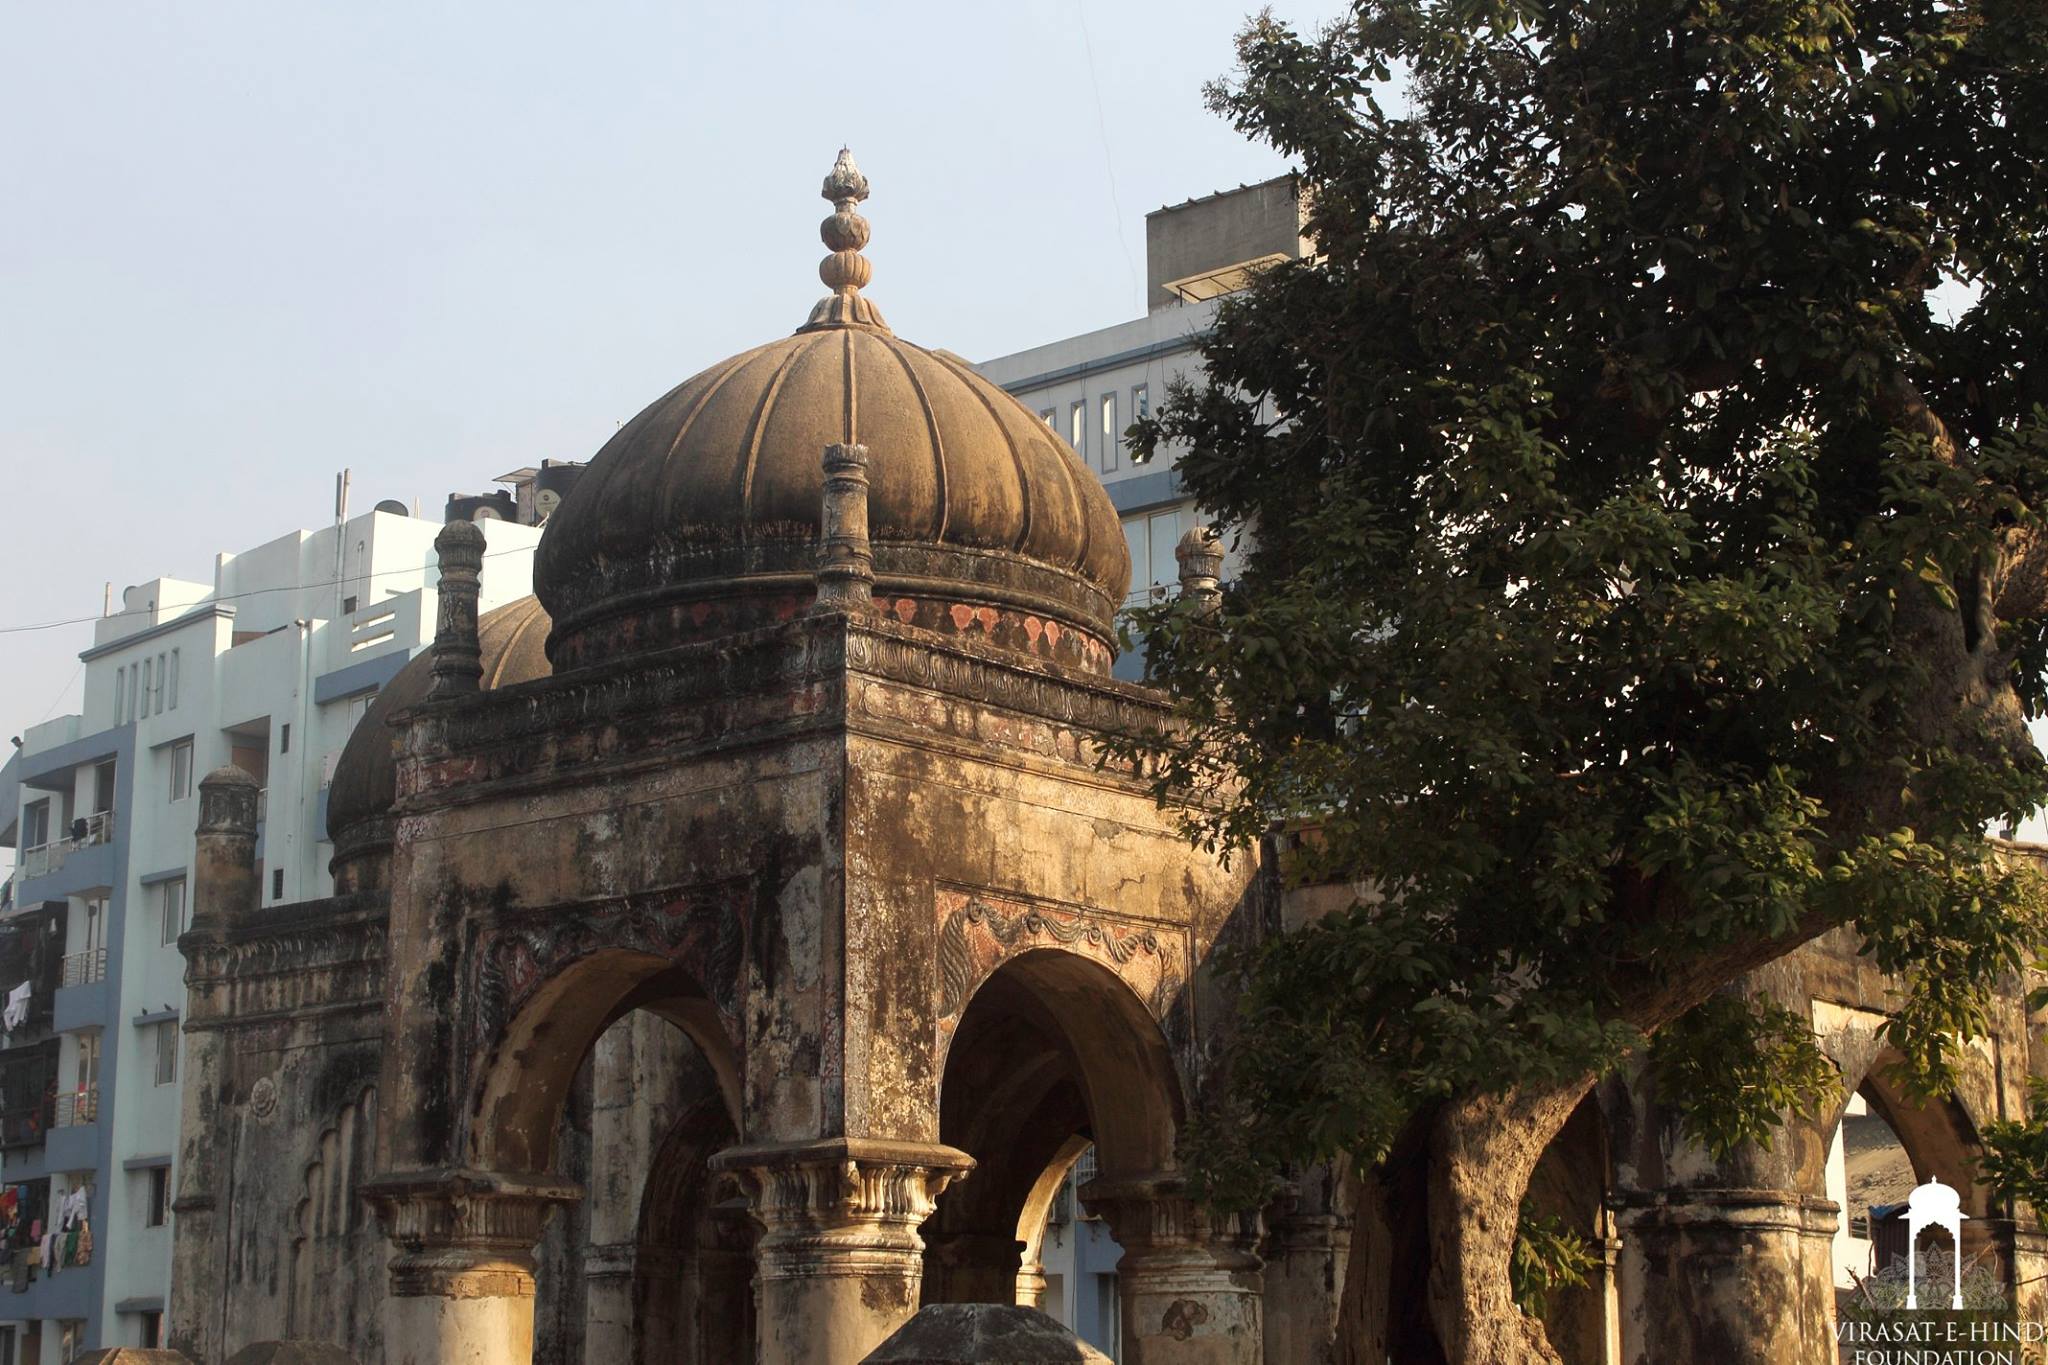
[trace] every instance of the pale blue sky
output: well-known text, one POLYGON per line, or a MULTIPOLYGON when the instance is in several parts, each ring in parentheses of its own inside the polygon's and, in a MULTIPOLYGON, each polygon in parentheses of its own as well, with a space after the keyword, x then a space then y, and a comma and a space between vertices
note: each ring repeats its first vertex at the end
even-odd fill
MULTIPOLYGON (((103 590, 162 574, 210 581, 212 556, 331 518, 333 473, 350 466, 356 510, 393 495, 435 510, 447 493, 543 458, 587 459, 619 422, 710 361, 795 328, 817 294, 819 183, 845 141, 872 180, 874 297, 904 336, 983 359, 1139 314, 1145 211, 1284 169, 1203 109, 1201 83, 1227 71, 1247 0, 1027 0, 1005 5, 276 3, 185 0, 105 6, 0 0, 0 534, 8 567, 0 627, 98 613, 103 590)), ((0 736, 77 707, 76 659, 89 625, 0 637, 0 736)), ((1341 7, 1333 0, 1279 4, 1282 16, 1312 24, 1341 7)))

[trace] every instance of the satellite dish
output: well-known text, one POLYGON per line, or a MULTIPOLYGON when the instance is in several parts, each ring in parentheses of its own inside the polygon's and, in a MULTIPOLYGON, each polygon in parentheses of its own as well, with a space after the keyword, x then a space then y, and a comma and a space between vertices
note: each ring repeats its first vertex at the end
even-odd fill
POLYGON ((561 494, 553 489, 542 488, 537 490, 534 496, 534 504, 537 517, 543 520, 552 515, 561 503, 561 494))
POLYGON ((502 518, 501 514, 492 506, 486 504, 475 507, 471 520, 478 522, 502 518))
POLYGON ((408 505, 401 500, 393 499, 385 499, 375 504, 374 511, 402 517, 409 515, 408 505))

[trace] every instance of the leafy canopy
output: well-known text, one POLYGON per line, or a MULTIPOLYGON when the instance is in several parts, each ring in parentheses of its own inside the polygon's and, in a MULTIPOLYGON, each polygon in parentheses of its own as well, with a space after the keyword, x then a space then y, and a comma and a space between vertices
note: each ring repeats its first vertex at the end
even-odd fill
MULTIPOLYGON (((1125 741, 1170 786, 1228 793, 1190 832, 1218 847, 1256 839, 1275 818, 1295 822, 1291 876, 1360 886, 1357 903, 1245 959, 1244 1026, 1231 1092, 1200 1140, 1212 1194, 1250 1200, 1275 1165, 1343 1151, 1370 1162, 1432 1101, 1597 1072, 1746 970, 1835 925, 1854 923, 1879 964, 1916 982, 1891 1031, 1926 1086, 1946 1082, 1948 1039, 1980 1031, 1987 987, 2026 960, 2037 920, 2028 880, 1988 854, 1981 832, 2048 798, 2023 717, 2043 708, 2044 634, 2033 554, 2048 473, 2048 387, 2032 333, 2048 310, 2048 8, 2023 0, 1371 0, 1318 36, 1255 18, 1213 107, 1299 164, 1319 256, 1271 270, 1222 306, 1205 348, 1210 384, 1181 390, 1134 431, 1145 451, 1174 447, 1184 482, 1243 558, 1220 609, 1170 602, 1138 616, 1155 677, 1182 701, 1183 729, 1125 741)), ((1753 1136, 1815 1083, 1814 1058, 1769 1011, 1724 1006, 1665 1050, 1670 1076, 1696 1082, 1699 1130, 1718 1144, 1753 1136)))

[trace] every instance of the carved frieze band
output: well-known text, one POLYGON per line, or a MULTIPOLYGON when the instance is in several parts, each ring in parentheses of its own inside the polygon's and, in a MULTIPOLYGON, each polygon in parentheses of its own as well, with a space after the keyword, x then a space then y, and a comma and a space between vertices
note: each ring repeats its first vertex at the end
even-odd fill
POLYGON ((1132 985, 1155 1018, 1164 1018, 1185 979, 1186 938, 1176 931, 1136 926, 1122 930, 1092 914, 1043 906, 1002 902, 992 897, 943 889, 938 894, 940 925, 937 948, 938 1014, 943 1028, 955 1024, 980 983, 1009 956, 1035 946, 1063 947, 1103 962, 1132 985))

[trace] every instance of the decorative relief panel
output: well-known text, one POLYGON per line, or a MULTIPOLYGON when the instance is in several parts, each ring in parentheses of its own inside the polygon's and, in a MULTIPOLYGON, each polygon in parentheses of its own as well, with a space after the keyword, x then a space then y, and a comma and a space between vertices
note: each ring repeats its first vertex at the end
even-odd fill
POLYGON ((519 912, 497 920, 468 958, 471 964, 471 1034, 475 1056, 487 1055, 509 1023, 544 984, 577 961, 603 950, 623 950, 657 956, 689 971, 710 997, 732 1037, 740 1036, 750 903, 747 881, 737 878, 700 888, 595 904, 519 912))
POLYGON ((1186 931, 1169 926, 1127 921, 1084 908, 1003 898, 941 885, 936 897, 939 926, 936 993, 939 1039, 942 1051, 977 987, 1006 960, 1031 949, 1056 948, 1094 959, 1126 981, 1155 1018, 1164 1021, 1189 978, 1190 945, 1186 931))

